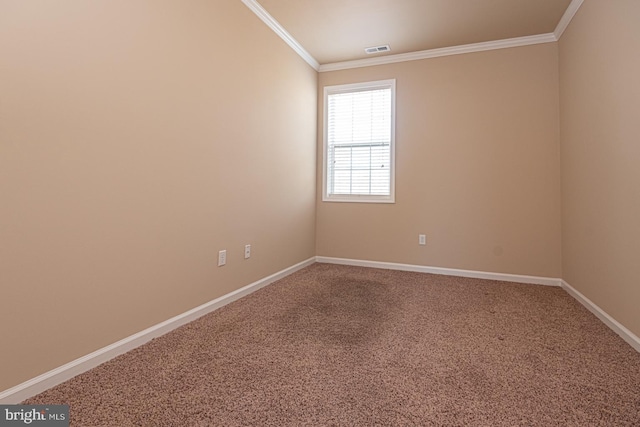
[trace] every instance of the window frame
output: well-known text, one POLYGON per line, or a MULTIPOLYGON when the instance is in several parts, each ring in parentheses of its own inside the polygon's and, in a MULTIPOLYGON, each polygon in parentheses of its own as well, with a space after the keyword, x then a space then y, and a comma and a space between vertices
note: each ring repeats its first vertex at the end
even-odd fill
POLYGON ((395 129, 396 113, 395 109, 396 105, 396 79, 382 80, 329 86, 325 86, 323 92, 323 153, 322 202, 331 202, 370 203, 395 203, 395 129), (328 140, 328 97, 333 94, 357 92, 387 88, 391 90, 390 127, 390 168, 389 195, 333 194, 328 194, 329 185, 328 156, 329 145, 328 140))

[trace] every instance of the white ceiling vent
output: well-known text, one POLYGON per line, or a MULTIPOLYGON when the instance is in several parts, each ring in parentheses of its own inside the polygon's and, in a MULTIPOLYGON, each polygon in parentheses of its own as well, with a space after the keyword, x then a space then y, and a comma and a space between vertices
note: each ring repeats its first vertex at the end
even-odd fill
POLYGON ((381 46, 380 46, 365 48, 365 52, 368 54, 380 53, 385 52, 389 52, 390 50, 390 46, 388 45, 383 45, 381 46))

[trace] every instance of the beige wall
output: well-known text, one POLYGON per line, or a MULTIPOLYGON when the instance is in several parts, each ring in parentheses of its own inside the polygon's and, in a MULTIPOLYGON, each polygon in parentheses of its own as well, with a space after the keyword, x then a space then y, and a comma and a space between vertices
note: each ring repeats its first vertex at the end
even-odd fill
POLYGON ((41 1, 3 1, 0 6, 0 344, 0 391, 315 255, 316 73, 239 1, 41 1), (217 251, 228 249, 228 266, 216 268, 217 251), (243 245, 253 244, 252 259, 243 260, 243 245))
POLYGON ((317 255, 370 260, 485 271, 554 277, 560 277, 560 181, 557 44, 539 45, 333 72, 321 73, 319 77, 319 122, 317 238, 317 255), (324 86, 382 79, 397 78, 396 169, 396 204, 329 203, 321 201, 322 170, 322 91, 324 86), (418 246, 418 233, 427 234, 427 246, 418 246))
POLYGON ((562 193, 563 207, 562 229, 563 247, 563 278, 574 287, 633 332, 640 337, 640 282, 638 272, 640 251, 640 79, 640 2, 633 0, 602 1, 586 0, 561 39, 559 45, 561 96, 562 193))
POLYGON ((546 44, 319 74, 310 68, 239 1, 171 3, 144 2, 3 2, 0 6, 0 293, 0 391, 305 259, 316 255, 563 278, 639 336, 640 289, 634 267, 640 249, 639 122, 640 100, 640 59, 631 53, 640 49, 640 3, 632 0, 605 3, 586 0, 559 44, 546 44), (388 205, 321 202, 322 128, 322 90, 325 85, 397 78, 397 147, 396 204, 388 205), (228 265, 216 268, 217 250, 228 249, 228 265), (241 249, 252 243, 253 257, 245 262, 241 249), (418 233, 428 234, 427 247, 417 245, 418 233))

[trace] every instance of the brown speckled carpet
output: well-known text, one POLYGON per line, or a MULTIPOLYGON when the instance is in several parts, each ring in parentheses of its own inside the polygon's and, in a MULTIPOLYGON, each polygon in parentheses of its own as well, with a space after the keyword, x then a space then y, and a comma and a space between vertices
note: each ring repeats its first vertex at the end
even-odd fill
POLYGON ((375 426, 640 426, 640 355, 560 288, 323 264, 315 264, 33 398, 24 403, 70 404, 72 426, 375 426))

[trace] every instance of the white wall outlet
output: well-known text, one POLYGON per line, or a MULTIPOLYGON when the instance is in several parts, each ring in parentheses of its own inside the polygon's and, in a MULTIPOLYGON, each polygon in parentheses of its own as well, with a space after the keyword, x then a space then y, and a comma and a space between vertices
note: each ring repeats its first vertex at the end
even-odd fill
POLYGON ((251 254, 251 246, 250 244, 246 244, 244 248, 244 258, 246 259, 250 258, 251 254))
POLYGON ((219 250, 218 261, 218 266, 224 266, 226 263, 226 250, 221 250, 220 252, 219 250))
POLYGON ((422 234, 420 234, 419 237, 419 245, 426 245, 426 235, 422 234))

